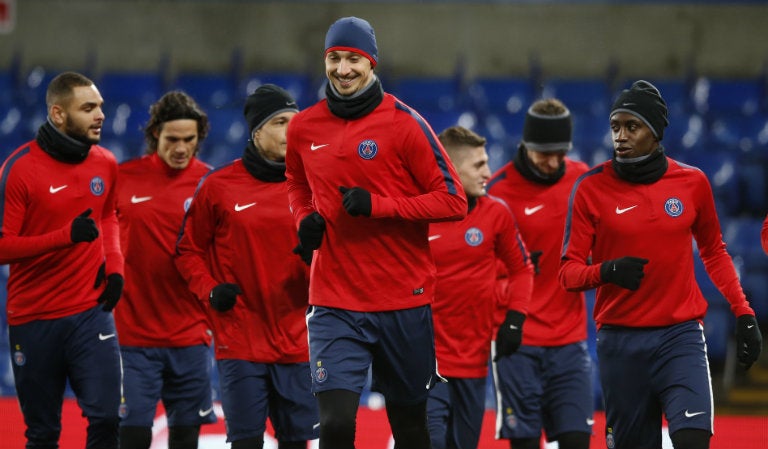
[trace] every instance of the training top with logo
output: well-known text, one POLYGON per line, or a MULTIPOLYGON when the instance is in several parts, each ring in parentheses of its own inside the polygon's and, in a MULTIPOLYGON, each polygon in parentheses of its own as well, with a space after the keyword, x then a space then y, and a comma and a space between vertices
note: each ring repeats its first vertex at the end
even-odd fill
POLYGON ((693 238, 696 243, 705 268, 714 284, 728 301, 735 316, 754 315, 741 287, 734 266, 723 241, 710 184, 704 172, 668 158, 668 170, 659 180, 651 184, 636 184, 621 180, 609 160, 582 175, 574 186, 570 197, 559 277, 561 284, 569 290, 580 290, 597 287, 594 317, 598 326, 613 325, 632 327, 667 326, 695 319, 702 320, 706 312, 707 302, 696 283, 693 259, 693 238), (625 256, 648 259, 639 289, 634 291, 609 283, 600 285, 600 263, 625 256), (592 265, 586 263, 591 251, 592 265))
POLYGON ((7 286, 7 317, 9 325, 19 325, 35 320, 55 319, 80 313, 95 306, 105 284, 94 288, 100 265, 106 261, 106 273, 123 274, 123 259, 120 251, 118 225, 115 213, 114 185, 117 175, 117 162, 110 150, 93 144, 84 162, 72 164, 58 161, 43 151, 35 140, 18 148, 8 157, 0 170, 0 221, 0 263, 11 265, 7 286), (93 242, 72 244, 71 227, 73 219, 89 208, 99 230, 99 235, 93 242))
POLYGON ((437 359, 440 374, 460 378, 477 378, 487 376, 490 342, 494 337, 493 315, 495 310, 496 258, 502 260, 509 273, 508 297, 505 302, 506 309, 527 313, 533 282, 533 268, 513 217, 506 205, 491 197, 484 196, 478 198, 475 206, 462 221, 434 223, 430 224, 429 240, 437 271, 435 301, 432 305, 437 359))
POLYGON ((523 344, 534 346, 561 346, 585 340, 587 336, 587 311, 583 292, 568 292, 560 286, 558 279, 563 232, 568 205, 568 197, 575 180, 589 169, 585 163, 565 158, 565 173, 561 179, 550 185, 534 182, 523 177, 511 161, 494 174, 488 184, 488 193, 503 199, 512 211, 525 244, 530 252, 541 251, 538 261, 539 273, 534 276, 533 291, 523 334, 523 344))
POLYGON ((289 208, 286 182, 264 182, 252 176, 239 159, 211 172, 202 179, 185 217, 176 252, 176 265, 194 293, 206 305, 214 327, 214 344, 217 359, 238 359, 261 363, 298 363, 308 361, 308 342, 304 315, 307 307, 308 268, 292 250, 298 243, 295 226, 289 208), (223 313, 208 307, 210 291, 219 283, 236 283, 242 291, 233 309, 223 313))
POLYGON ((385 93, 382 102, 370 113, 362 118, 346 120, 332 114, 324 100, 298 113, 289 124, 287 134, 288 146, 286 160, 290 204, 297 226, 304 217, 316 210, 325 219, 326 229, 321 245, 313 257, 309 304, 365 312, 408 309, 431 303, 434 296, 435 270, 427 240, 428 222, 463 219, 467 211, 466 197, 455 170, 431 128, 422 117, 391 95, 385 93), (371 217, 351 217, 343 208, 339 186, 363 188, 371 193, 371 217))
POLYGON ((194 157, 185 169, 172 169, 155 153, 120 163, 117 190, 117 215, 120 227, 121 248, 125 258, 125 284, 122 301, 115 311, 115 320, 121 345, 144 347, 181 347, 210 343, 210 325, 203 305, 190 290, 174 264, 175 246, 184 215, 200 179, 211 168, 194 157))

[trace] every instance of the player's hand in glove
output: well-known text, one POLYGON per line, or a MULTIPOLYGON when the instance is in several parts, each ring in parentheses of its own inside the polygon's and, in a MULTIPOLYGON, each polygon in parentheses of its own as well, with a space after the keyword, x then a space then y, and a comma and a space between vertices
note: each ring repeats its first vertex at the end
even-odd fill
POLYGON ((747 371, 758 358, 760 354, 762 346, 762 338, 755 316, 749 315, 742 315, 737 318, 736 331, 736 337, 737 357, 740 365, 747 371))
POLYGON ((320 247, 325 232, 326 224, 322 216, 317 212, 313 212, 302 219, 299 225, 298 234, 299 244, 293 249, 293 253, 299 255, 306 264, 310 266, 314 250, 320 247))
POLYGON ((98 237, 99 233, 98 229, 94 220, 89 217, 93 209, 89 208, 73 219, 70 232, 70 236, 73 243, 86 242, 90 242, 94 240, 98 237))
POLYGON ((98 303, 103 304, 102 310, 106 311, 110 311, 114 309, 121 297, 124 284, 124 280, 123 276, 117 273, 113 273, 106 276, 106 287, 97 300, 98 303))
POLYGON ((542 251, 532 251, 529 255, 532 264, 534 269, 534 275, 538 275, 540 273, 540 269, 539 262, 540 258, 543 253, 542 251))
POLYGON ((630 290, 637 290, 644 275, 643 268, 650 260, 634 257, 623 257, 616 259, 610 260, 603 262, 600 268, 600 272, 601 280, 606 283, 611 283, 630 290))
POLYGON ((349 188, 341 186, 340 185, 339 190, 342 194, 342 204, 345 210, 352 216, 357 216, 362 215, 368 217, 370 217, 372 210, 371 194, 366 190, 360 187, 355 187, 349 188))
POLYGON ((526 318, 524 314, 513 310, 509 310, 504 321, 499 328, 496 337, 496 352, 493 361, 496 361, 502 357, 508 356, 516 352, 522 343, 523 324, 526 318))
POLYGON ((209 301, 212 308, 220 312, 225 312, 230 310, 235 306, 237 294, 238 295, 243 293, 237 284, 229 283, 223 283, 214 287, 211 291, 209 297, 209 301))

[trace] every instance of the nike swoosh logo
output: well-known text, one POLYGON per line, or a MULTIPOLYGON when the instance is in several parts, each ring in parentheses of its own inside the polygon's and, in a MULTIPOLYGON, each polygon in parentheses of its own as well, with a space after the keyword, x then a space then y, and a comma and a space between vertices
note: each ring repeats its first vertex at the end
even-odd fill
POLYGON ((524 211, 525 215, 531 215, 537 212, 543 208, 545 206, 542 204, 531 208, 525 207, 524 211))
POLYGON ((622 214, 637 207, 637 205, 634 205, 627 208, 620 208, 617 206, 615 210, 615 213, 618 215, 622 214))
POLYGON ((99 340, 103 341, 111 338, 115 337, 115 333, 109 334, 104 335, 106 334, 99 333, 98 336, 99 340))
POLYGON ((198 413, 200 417, 205 417, 212 413, 213 409, 213 407, 210 408, 206 410, 199 410, 198 413))
POLYGON ((433 235, 428 237, 428 241, 432 241, 437 239, 441 237, 441 235, 433 235))
POLYGON ((756 325, 747 325, 747 329, 750 329, 754 327, 756 325))
POLYGON ((136 197, 134 194, 131 198, 131 203, 134 204, 135 204, 148 201, 152 199, 152 196, 140 197, 136 197))
POLYGON ((703 411, 691 413, 687 410, 684 412, 685 417, 689 418, 706 413, 703 411))
POLYGON ((589 418, 586 420, 586 424, 590 426, 594 425, 594 419, 589 418))
POLYGON ((68 187, 68 185, 64 185, 57 187, 52 186, 54 185, 50 185, 49 189, 49 193, 54 194, 67 187, 68 187))
POLYGON ((241 206, 238 204, 237 203, 234 207, 234 210, 237 212, 244 210, 253 206, 257 204, 258 203, 255 202, 247 204, 241 206))
POLYGON ((327 144, 315 145, 313 142, 310 147, 311 151, 315 151, 321 148, 328 146, 330 144, 327 144))

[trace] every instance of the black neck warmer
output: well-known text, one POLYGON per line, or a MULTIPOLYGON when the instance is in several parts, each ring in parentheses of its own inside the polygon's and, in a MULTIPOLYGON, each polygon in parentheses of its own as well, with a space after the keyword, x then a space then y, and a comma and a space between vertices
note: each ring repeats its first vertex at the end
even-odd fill
POLYGON ((612 167, 620 178, 631 183, 644 184, 652 184, 661 178, 665 173, 668 167, 668 162, 662 146, 659 146, 655 151, 646 156, 622 161, 617 160, 615 154, 612 160, 612 167))
POLYGON ((331 112, 338 117, 349 120, 362 117, 373 111, 383 100, 383 89, 379 79, 375 78, 370 84, 360 92, 350 96, 342 96, 334 89, 331 82, 328 82, 326 86, 326 101, 331 112))
POLYGON ((246 148, 243 153, 242 160, 247 171, 254 177, 265 182, 281 182, 286 181, 285 171, 286 167, 284 162, 269 161, 263 157, 255 146, 253 142, 249 140, 246 148))
POLYGON ((526 179, 530 181, 545 185, 553 185, 563 177, 565 173, 565 161, 562 162, 559 168, 555 173, 548 175, 540 172, 533 164, 527 156, 524 145, 520 144, 518 148, 518 152, 513 160, 513 164, 520 174, 526 179))
POLYGON ((40 147, 48 154, 55 159, 62 162, 74 164, 83 162, 88 156, 92 144, 79 141, 62 133, 50 123, 47 119, 46 122, 40 127, 36 136, 36 140, 40 147))

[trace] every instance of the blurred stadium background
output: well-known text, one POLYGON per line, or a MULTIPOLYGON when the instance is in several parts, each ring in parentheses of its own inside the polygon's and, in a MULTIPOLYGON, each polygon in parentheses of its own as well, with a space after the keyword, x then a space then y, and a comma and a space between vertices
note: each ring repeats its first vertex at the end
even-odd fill
MULTIPOLYGON (((32 137, 45 118, 45 88, 52 77, 64 70, 77 70, 93 78, 106 101, 106 122, 101 143, 123 160, 143 154, 142 128, 148 117, 148 106, 169 89, 183 89, 197 99, 211 118, 211 132, 199 156, 214 166, 240 156, 248 136, 242 110, 243 98, 261 84, 271 82, 289 89, 304 108, 318 101, 323 91, 322 47, 326 27, 339 16, 356 15, 368 19, 376 29, 380 59, 377 71, 386 89, 417 109, 437 131, 458 123, 486 136, 493 170, 507 162, 520 140, 525 109, 536 98, 555 96, 566 102, 574 115, 574 157, 593 165, 610 158, 611 146, 606 116, 614 95, 640 77, 656 83, 670 108, 670 125, 663 140, 669 156, 698 167, 708 175, 714 189, 724 237, 764 332, 768 327, 768 259, 759 246, 760 227, 768 209, 768 30, 768 1, 649 0, 644 2, 585 0, 366 1, 144 0, 113 2, 105 0, 0 0, 0 155, 4 157, 32 137)), ((752 415, 768 417, 768 354, 746 374, 734 364, 733 318, 726 301, 712 285, 697 258, 697 276, 710 305, 705 324, 718 415, 752 415)), ((0 396, 15 403, 4 310, 7 266, 1 266, 0 277, 0 396)), ((758 447, 768 447, 768 418, 757 426, 758 447)), ((590 346, 594 357, 594 322, 589 322, 590 346)), ((600 390, 595 378, 596 409, 602 409, 600 390)), ((365 394, 362 402, 375 404, 379 398, 365 394)), ((7 418, 0 413, 0 427, 7 418)))

